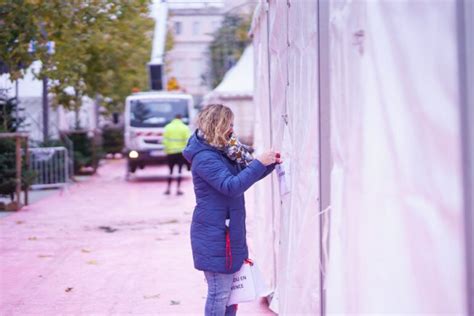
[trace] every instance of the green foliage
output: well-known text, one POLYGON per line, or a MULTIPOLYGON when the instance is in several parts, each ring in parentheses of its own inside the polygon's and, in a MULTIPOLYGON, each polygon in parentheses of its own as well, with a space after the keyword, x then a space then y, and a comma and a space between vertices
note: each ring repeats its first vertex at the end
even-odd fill
POLYGON ((214 33, 214 38, 209 47, 209 71, 208 75, 212 88, 215 88, 222 80, 225 74, 238 60, 246 47, 250 44, 250 40, 247 34, 250 27, 251 20, 251 16, 227 15, 224 19, 220 28, 214 33))
POLYGON ((88 71, 85 77, 88 95, 92 97, 97 93, 109 99, 108 106, 116 110, 121 109, 125 98, 134 87, 144 90, 148 89, 148 81, 146 64, 150 57, 153 20, 148 17, 149 1, 128 1, 122 0, 115 19, 106 18, 99 28, 91 38, 91 44, 86 51, 89 58, 86 64, 88 71))
POLYGON ((20 66, 27 67, 34 59, 42 60, 43 68, 38 77, 49 76, 51 85, 50 89, 55 95, 55 105, 60 105, 68 109, 78 109, 81 105, 82 97, 87 96, 94 98, 99 95, 110 100, 105 106, 116 110, 122 108, 124 99, 135 86, 144 90, 147 86, 146 64, 150 55, 153 21, 148 14, 150 0, 120 0, 98 1, 75 0, 71 1, 55 0, 42 1, 38 0, 3 0, 0 5, 0 60, 4 62, 13 78, 21 77, 20 66), (48 55, 44 49, 46 41, 54 41, 56 47, 54 55, 48 55), (34 55, 28 53, 28 46, 31 40, 36 40, 38 49, 34 55))
POLYGON ((111 153, 113 154, 122 152, 124 145, 124 133, 123 128, 118 128, 108 127, 103 129, 102 133, 103 143, 103 149, 105 153, 111 153))
POLYGON ((80 172, 81 168, 86 167, 92 166, 93 161, 92 156, 93 155, 92 148, 92 140, 88 137, 87 132, 81 132, 77 131, 68 135, 73 143, 74 153, 73 152, 74 162, 74 173, 77 174, 80 172))
MULTIPOLYGON (((16 132, 19 127, 23 125, 25 118, 20 114, 17 118, 15 114, 18 106, 16 98, 8 98, 0 97, 0 132, 16 132)), ((18 108, 18 113, 21 113, 25 110, 22 108, 18 108)))
MULTIPOLYGON (((12 200, 13 198, 13 194, 16 188, 16 155, 15 151, 16 149, 15 140, 11 139, 6 139, 2 138, 4 139, 0 139, 0 195, 9 195, 12 200)), ((22 189, 32 184, 35 178, 36 174, 32 171, 28 170, 25 159, 22 159, 22 178, 21 176, 22 189)))
POLYGON ((81 174, 81 170, 85 167, 92 167, 94 171, 97 169, 100 156, 101 156, 101 149, 96 138, 89 136, 87 131, 75 131, 67 134, 67 137, 72 141, 74 150, 73 154, 74 166, 74 174, 81 174))
POLYGON ((33 39, 39 31, 35 15, 35 5, 27 1, 11 0, 3 0, 0 6, 0 60, 10 72, 12 79, 16 79, 22 77, 21 69, 30 65, 34 58, 28 51, 29 42, 33 39))
POLYGON ((167 30, 165 44, 165 52, 168 52, 172 50, 174 46, 175 42, 174 35, 171 29, 168 28, 167 30))
POLYGON ((48 140, 40 142, 35 145, 38 147, 46 147, 44 148, 51 147, 66 147, 67 149, 67 144, 60 139, 48 139, 48 140))
MULTIPOLYGON (((16 147, 15 140, 13 139, 0 138, 0 195, 10 195, 12 199, 16 188, 16 147)), ((23 123, 24 119, 23 117, 16 117, 12 114, 16 112, 17 105, 16 98, 4 99, 6 98, 0 98, 0 132, 16 132, 23 123)), ((32 183, 35 175, 34 172, 28 170, 25 159, 22 159, 22 188, 32 183)), ((18 109, 19 111, 24 109, 18 109)))
POLYGON ((15 142, 10 139, 0 139, 0 195, 6 195, 11 194, 15 191, 16 177, 15 154, 15 142))
MULTIPOLYGON (((165 54, 172 50, 174 48, 175 42, 174 34, 170 27, 167 30, 165 42, 165 54)), ((170 73, 172 69, 171 65, 171 61, 167 58, 165 58, 164 61, 164 68, 165 74, 169 74, 170 73)))

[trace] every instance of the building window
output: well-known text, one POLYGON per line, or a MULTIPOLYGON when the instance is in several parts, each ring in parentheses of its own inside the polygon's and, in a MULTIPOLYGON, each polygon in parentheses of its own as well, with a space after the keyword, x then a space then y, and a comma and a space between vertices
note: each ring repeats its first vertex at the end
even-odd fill
POLYGON ((178 22, 174 22, 174 30, 176 35, 178 35, 182 34, 182 23, 177 21, 178 22))
POLYGON ((193 35, 199 35, 200 31, 200 23, 196 21, 197 22, 193 22, 193 35))

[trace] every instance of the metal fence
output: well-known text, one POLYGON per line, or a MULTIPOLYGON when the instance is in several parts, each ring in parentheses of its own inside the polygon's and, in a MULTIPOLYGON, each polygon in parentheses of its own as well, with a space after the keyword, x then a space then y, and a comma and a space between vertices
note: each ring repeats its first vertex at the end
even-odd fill
POLYGON ((36 174, 35 180, 31 186, 32 189, 63 187, 67 184, 71 176, 70 167, 70 160, 68 150, 64 147, 46 147, 44 148, 33 148, 29 149, 30 155, 30 169, 34 171, 36 174))

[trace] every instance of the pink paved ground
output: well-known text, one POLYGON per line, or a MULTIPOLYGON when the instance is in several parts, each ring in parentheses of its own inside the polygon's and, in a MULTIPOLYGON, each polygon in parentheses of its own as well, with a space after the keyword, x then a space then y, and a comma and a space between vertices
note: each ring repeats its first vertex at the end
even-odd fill
MULTIPOLYGON (((189 237, 189 228, 194 200, 190 175, 183 183, 185 195, 181 197, 163 195, 166 184, 163 177, 167 171, 165 167, 139 171, 143 177, 129 182, 124 181, 124 161, 112 161, 101 167, 96 175, 86 182, 70 186, 67 191, 53 195, 10 215, 0 219, 0 315, 202 315, 206 292, 206 286, 203 274, 193 268, 189 237)), ((273 315, 263 302, 240 304, 239 315, 273 315)))

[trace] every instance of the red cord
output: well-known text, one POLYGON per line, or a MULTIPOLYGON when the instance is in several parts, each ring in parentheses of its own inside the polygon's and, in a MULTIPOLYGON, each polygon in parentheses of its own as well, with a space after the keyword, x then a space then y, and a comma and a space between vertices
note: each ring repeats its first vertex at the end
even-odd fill
POLYGON ((230 241, 230 233, 228 228, 226 231, 226 266, 227 270, 231 270, 232 266, 232 257, 230 241))

